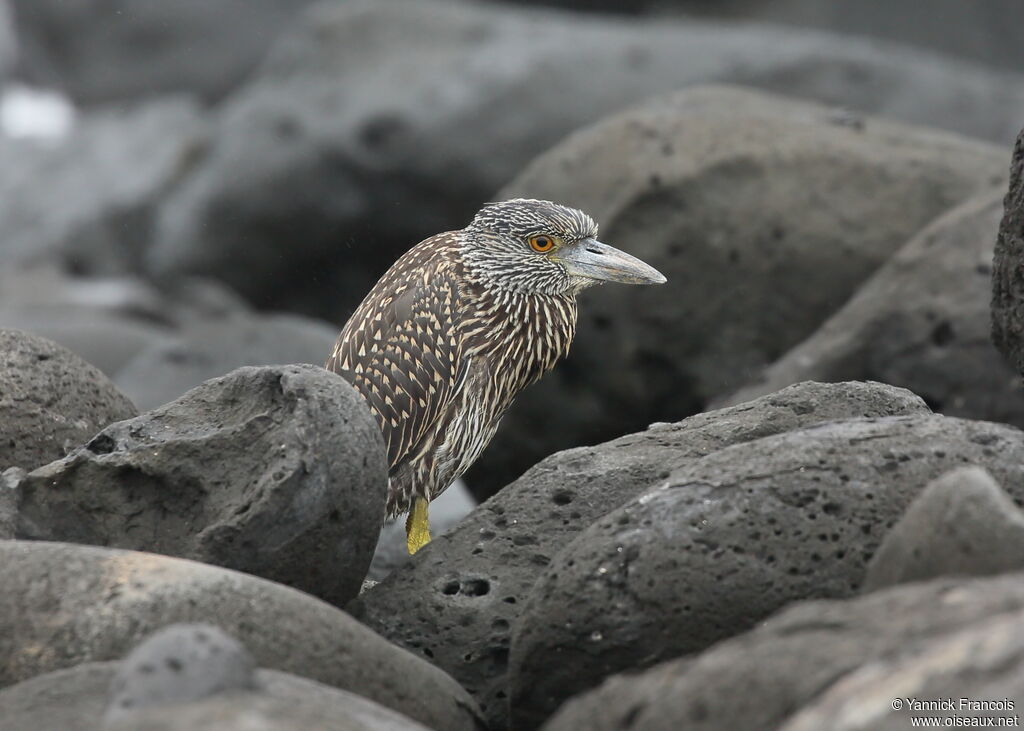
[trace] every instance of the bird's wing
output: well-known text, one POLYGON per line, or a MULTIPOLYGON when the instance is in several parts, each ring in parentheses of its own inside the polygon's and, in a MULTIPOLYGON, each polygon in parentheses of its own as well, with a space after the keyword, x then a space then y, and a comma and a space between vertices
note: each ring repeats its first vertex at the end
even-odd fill
POLYGON ((392 470, 410 456, 410 452, 419 444, 445 412, 466 370, 461 360, 461 344, 458 331, 458 279, 448 257, 436 256, 436 249, 448 242, 444 239, 429 246, 438 236, 415 247, 398 261, 373 289, 345 326, 325 367, 344 377, 358 389, 371 407, 383 431, 392 470))

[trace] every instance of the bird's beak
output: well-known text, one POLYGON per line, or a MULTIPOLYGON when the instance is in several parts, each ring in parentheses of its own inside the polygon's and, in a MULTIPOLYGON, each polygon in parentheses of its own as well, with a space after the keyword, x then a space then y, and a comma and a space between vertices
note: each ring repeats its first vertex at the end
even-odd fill
POLYGON ((665 276, 655 269, 641 260, 613 247, 602 243, 592 238, 588 238, 563 247, 555 254, 555 258, 573 275, 600 281, 608 281, 632 284, 661 284, 667 281, 665 276))

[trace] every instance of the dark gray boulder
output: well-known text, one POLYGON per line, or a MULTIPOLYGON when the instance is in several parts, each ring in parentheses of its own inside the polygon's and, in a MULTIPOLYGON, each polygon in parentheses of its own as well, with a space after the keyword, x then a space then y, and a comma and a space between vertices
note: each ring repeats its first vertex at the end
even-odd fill
POLYGON ((1008 612, 977 622, 947 636, 937 636, 918 652, 905 654, 897 659, 878 658, 841 679, 781 727, 780 731, 902 731, 910 725, 909 717, 931 716, 947 727, 1012 727, 1019 724, 1021 689, 1024 685, 1024 634, 1020 630, 1024 617, 1024 611, 1008 612), (915 707, 916 701, 953 699, 951 708, 934 713, 927 708, 915 707), (881 697, 890 702, 878 702, 881 697))
POLYGON ((15 488, 26 473, 22 468, 12 467, 0 472, 0 539, 14 539, 17 520, 17 493, 15 488))
POLYGON ((102 721, 110 684, 117 669, 117 662, 88 662, 73 667, 42 674, 0 689, 0 731, 23 731, 27 729, 39 729, 69 731, 96 731, 102 721))
MULTIPOLYGON (((0 273, 0 327, 21 330, 45 337, 67 348, 98 368, 111 379, 140 352, 172 339, 186 329, 246 312, 248 308, 239 297, 212 280, 188 280, 158 289, 154 284, 133 275, 76 277, 52 262, 48 265, 8 269, 0 273)), ((296 362, 292 359, 278 357, 273 362, 296 362)), ((231 369, 227 368, 215 375, 221 375, 231 369)))
POLYGON ((1024 427, 1024 394, 1019 379, 992 344, 990 337, 991 258, 1002 209, 1002 192, 991 192, 955 208, 919 232, 857 290, 856 294, 811 335, 769 366, 756 380, 722 400, 721 404, 740 403, 799 381, 870 379, 905 387, 923 397, 934 410, 947 415, 988 420, 1024 427))
POLYGON ((864 579, 867 566, 883 537, 926 484, 957 466, 971 463, 985 468, 1019 500, 1024 498, 1024 432, 1009 426, 928 415, 842 421, 810 427, 728 447, 677 469, 657 487, 604 516, 567 545, 538 579, 513 628, 508 680, 514 728, 536 727, 564 701, 613 674, 697 651, 749 628, 790 602, 813 598, 842 598, 855 593, 864 579))
POLYGON ((380 431, 360 395, 343 379, 317 366, 246 367, 201 385, 170 404, 103 430, 66 458, 33 471, 18 483, 17 537, 114 546, 180 556, 241 570, 299 588, 340 605, 357 595, 369 564, 383 519, 387 480, 384 448, 380 431))
MULTIPOLYGON (((49 672, 87 663, 120 659, 150 634, 172 623, 213 623, 248 648, 260 668, 284 671, 354 693, 416 720, 428 728, 479 731, 480 717, 472 698, 447 675, 420 658, 389 643, 345 613, 306 594, 252 576, 199 563, 151 554, 78 545, 0 540, 0 666, 0 688, 49 672)), ((75 684, 39 683, 35 695, 64 697, 61 688, 74 688, 75 684)), ((292 706, 310 702, 319 689, 307 689, 292 706)), ((257 680, 267 686, 258 672, 257 680)))
POLYGON ((333 693, 337 698, 323 699, 318 702, 301 702, 307 699, 285 700, 266 695, 224 696, 171 709, 153 709, 134 714, 126 720, 104 725, 102 731, 251 731, 255 728, 261 731, 373 731, 430 731, 428 727, 354 697, 346 697, 333 693))
POLYGON ((337 337, 337 327, 322 321, 289 314, 255 312, 236 294, 215 280, 191 278, 158 286, 133 275, 76 277, 51 265, 0 273, 0 327, 21 329, 47 337, 77 353, 104 372, 143 411, 168 403, 199 384, 243 366, 324 362, 337 337))
MULTIPOLYGON (((306 731, 313 729, 328 731, 425 731, 427 727, 364 697, 292 674, 258 668, 253 673, 255 687, 188 703, 177 703, 140 710, 104 724, 103 729, 172 729, 183 731, 212 727, 220 731, 250 731, 255 723, 262 729, 306 731)), ((101 725, 111 686, 122 663, 109 661, 84 663, 74 667, 43 674, 0 690, 0 731, 24 731, 28 729, 50 729, 62 731, 95 731, 101 725)))
POLYGON ((16 41, 13 28, 10 7, 7 0, 0 0, 0 86, 4 83, 10 72, 16 57, 16 41))
MULTIPOLYGON (((656 7, 713 16, 774 23, 813 28, 850 35, 896 41, 931 50, 946 57, 955 56, 1014 71, 1024 68, 1024 53, 1014 30, 1024 21, 1024 8, 1015 0, 975 0, 965 3, 960 0, 930 0, 926 14, 916 0, 746 0, 669 0, 662 2, 655 1, 656 7)), ((632 6, 628 0, 618 0, 632 6)))
POLYGON ((97 368, 112 381, 120 369, 142 351, 170 340, 173 331, 154 322, 102 309, 59 307, 6 306, 5 302, 0 308, 0 327, 28 332, 52 341, 69 350, 97 368))
MULTIPOLYGON (((486 495, 554 449, 599 442, 657 420, 672 420, 707 407, 709 402, 742 386, 758 371, 817 330, 907 240, 944 211, 1005 178, 1005 152, 977 142, 868 118, 843 116, 836 110, 735 88, 694 88, 655 99, 575 133, 534 161, 495 198, 526 195, 557 200, 588 210, 601 225, 601 239, 647 260, 666 275, 669 283, 659 288, 604 286, 582 295, 577 335, 567 361, 517 400, 493 443, 466 479, 478 495, 486 495)), ((795 380, 886 380, 861 370, 846 377, 795 380)))
POLYGON ((113 422, 133 417, 138 413, 134 406, 100 371, 69 351, 53 342, 21 331, 0 329, 0 473, 10 466, 31 469, 63 457, 73 448, 90 438, 98 431, 113 422))
MULTIPOLYGON (((753 631, 721 643, 700 655, 663 663, 640 674, 612 677, 599 688, 568 701, 543 727, 545 731, 644 729, 645 731, 733 731, 737 729, 775 729, 799 709, 814 702, 835 683, 869 663, 935 651, 946 641, 961 641, 949 665, 950 675, 966 681, 954 697, 967 693, 979 679, 1019 678, 1012 666, 1001 668, 992 661, 1002 655, 1019 664, 1019 639, 998 649, 1006 637, 1004 619, 1018 622, 1024 604, 1024 575, 1016 574, 987 579, 944 579, 922 584, 902 586, 847 601, 807 601, 774 615, 753 631), (968 683, 972 658, 962 652, 962 641, 956 632, 981 629, 991 622, 996 629, 989 639, 995 643, 977 656, 979 667, 987 668, 968 683)), ((937 698, 924 693, 923 678, 888 675, 890 686, 862 707, 866 718, 882 718, 903 686, 911 693, 922 687, 921 698, 937 698)), ((906 716, 898 728, 908 728, 906 716)), ((840 728, 827 723, 821 729, 840 728)))
POLYGON ((1024 282, 1020 275, 1020 264, 1024 257, 1024 130, 1022 130, 1015 145, 1011 161, 1009 188, 1004 200, 1004 211, 1000 224, 993 258, 991 314, 992 340, 1006 359, 1019 373, 1024 374, 1024 282))
POLYGON ((914 501, 881 543, 868 567, 862 589, 869 591, 897 584, 951 575, 979 576, 1024 570, 1024 514, 986 471, 976 467, 964 467, 952 471, 929 484, 914 501))
POLYGON ((825 384, 805 383, 736 407, 697 415, 675 424, 654 424, 650 429, 602 445, 565 451, 547 458, 474 511, 455 528, 416 554, 411 561, 347 607, 348 611, 386 638, 431 660, 461 682, 480 703, 494 729, 507 725, 507 669, 510 633, 538 576, 564 546, 597 519, 663 479, 675 468, 704 459, 725 447, 817 423, 854 417, 929 413, 922 401, 909 392, 879 384, 825 384))
POLYGON ((191 324, 173 337, 154 342, 123 364, 114 377, 115 383, 143 409, 150 409, 172 401, 188 390, 211 378, 243 366, 263 365, 282 362, 323 363, 332 351, 337 337, 337 330, 323 322, 299 316, 284 314, 258 315, 247 311, 233 315, 191 324))
POLYGON ((173 186, 187 174, 205 144, 208 132, 205 114, 188 97, 170 97, 84 114, 67 138, 45 142, 0 138, 0 269, 9 272, 32 263, 53 261, 72 271, 85 274, 114 273, 138 270, 143 251, 150 244, 155 207, 173 186))
POLYGON ((37 84, 61 89, 82 105, 171 92, 192 92, 212 101, 223 97, 253 70, 272 41, 309 0, 220 0, 214 4, 201 0, 82 0, 12 0, 22 47, 21 75, 37 84))
POLYGON ((889 40, 931 50, 944 56, 955 56, 1014 71, 1024 66, 1024 52, 1014 31, 1024 20, 1024 8, 1015 0, 930 0, 926 14, 916 0, 737 0, 515 0, 522 4, 540 4, 582 10, 622 13, 654 12, 746 22, 764 22, 824 30, 845 35, 889 40))
POLYGON ((131 651, 121 663, 111 682, 109 699, 105 719, 107 723, 126 719, 141 709, 200 701, 219 694, 258 690, 253 656, 236 640, 215 626, 207 624, 174 624, 156 632, 131 651))
MULTIPOLYGON (((225 279, 260 306, 300 310, 341 321, 398 255, 428 235, 465 226, 475 211, 534 157, 576 129, 653 95, 700 83, 737 83, 1005 142, 1013 137, 1024 112, 1024 78, 882 44, 781 28, 658 19, 633 21, 483 3, 364 0, 322 3, 309 9, 272 51, 266 63, 220 110, 215 140, 201 166, 166 202, 148 264, 154 274, 205 273, 225 279), (288 241, 287 267, 281 267, 281 241, 288 241)), ((585 178, 559 175, 569 190, 590 185, 585 178)), ((847 233, 872 214, 852 209, 847 233)), ((857 179, 871 191, 884 182, 883 175, 857 179)), ((835 115, 853 127, 862 123, 855 115, 835 115)), ((715 229, 728 239, 731 216, 715 229)), ((646 160, 618 172, 648 169, 646 160)))

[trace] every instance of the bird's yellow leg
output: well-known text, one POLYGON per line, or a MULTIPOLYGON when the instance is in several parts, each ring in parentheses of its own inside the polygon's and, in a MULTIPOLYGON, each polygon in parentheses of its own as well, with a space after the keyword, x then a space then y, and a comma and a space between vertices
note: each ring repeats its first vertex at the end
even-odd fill
POLYGON ((406 522, 407 544, 409 555, 414 554, 431 540, 429 529, 428 506, 428 501, 417 496, 414 500, 406 522))

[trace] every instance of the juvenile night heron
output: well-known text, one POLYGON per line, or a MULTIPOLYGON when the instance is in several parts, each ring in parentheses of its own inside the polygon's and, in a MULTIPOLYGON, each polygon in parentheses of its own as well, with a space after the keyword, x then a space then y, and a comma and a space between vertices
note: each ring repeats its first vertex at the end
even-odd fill
POLYGON ((429 541, 428 504, 470 467, 493 436, 501 418, 521 390, 537 380, 567 354, 575 332, 578 292, 603 281, 643 284, 665 283, 665 276, 642 261, 596 240, 597 224, 583 212, 547 201, 517 199, 486 205, 465 229, 433 235, 406 252, 380 279, 344 326, 325 368, 344 376, 364 396, 383 432, 389 459, 388 519, 409 511, 406 527, 408 550, 412 554, 429 541))

